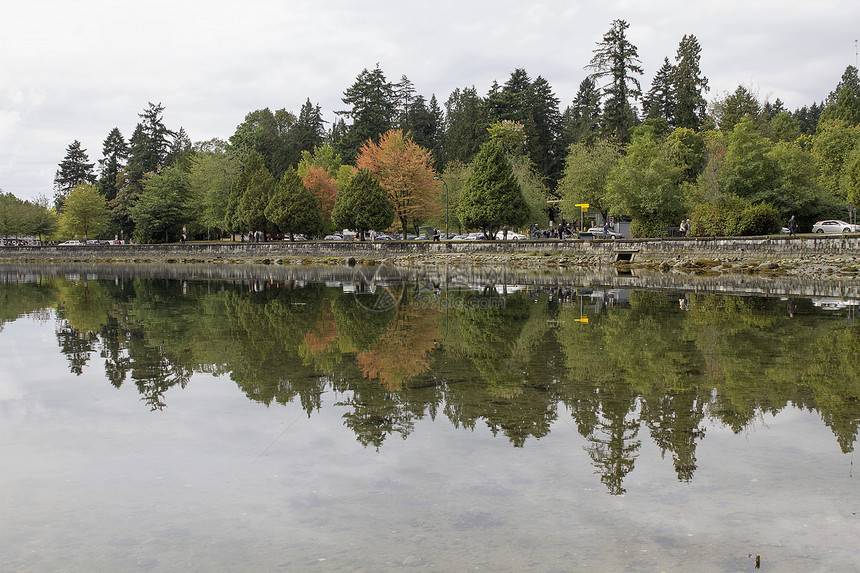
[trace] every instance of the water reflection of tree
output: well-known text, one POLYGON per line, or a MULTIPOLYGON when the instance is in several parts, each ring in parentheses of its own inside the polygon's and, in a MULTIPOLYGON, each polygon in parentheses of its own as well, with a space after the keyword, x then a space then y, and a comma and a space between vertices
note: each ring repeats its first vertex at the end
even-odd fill
POLYGON ((64 321, 59 324, 56 334, 60 350, 68 359, 71 372, 76 375, 81 375, 85 366, 89 363, 90 356, 94 351, 98 338, 96 334, 91 332, 81 332, 74 328, 67 322, 64 321))
POLYGON ((370 348, 357 354, 356 363, 363 376, 369 380, 377 380, 389 390, 400 390, 410 381, 430 370, 431 356, 435 350, 439 336, 439 310, 430 305, 422 306, 412 306, 410 297, 403 303, 398 305, 385 330, 370 348))
POLYGON ((691 481, 696 473, 697 445, 705 438, 705 422, 724 424, 736 432, 746 431, 764 412, 779 412, 789 404, 818 411, 845 453, 854 450, 860 416, 860 376, 855 363, 860 350, 860 327, 827 319, 807 301, 799 301, 794 318, 788 317, 780 300, 691 294, 689 310, 679 310, 676 296, 631 292, 628 304, 588 311, 589 323, 577 322, 582 309, 569 303, 549 304, 545 295, 527 296, 522 292, 499 293, 494 289, 418 295, 413 284, 398 292, 399 308, 379 307, 364 293, 355 294, 317 284, 258 283, 257 289, 230 283, 173 280, 71 281, 52 279, 32 286, 0 285, 0 321, 45 307, 57 308, 57 341, 73 372, 80 375, 95 351, 103 357, 109 383, 119 387, 129 376, 150 408, 164 408, 168 389, 185 387, 194 371, 230 376, 250 399, 269 405, 299 400, 309 416, 320 408, 327 389, 345 409, 344 424, 367 446, 380 447, 389 435, 410 436, 420 418, 444 415, 458 428, 475 428, 481 423, 519 447, 548 433, 562 403, 588 442, 587 453, 610 493, 624 492, 624 481, 635 466, 644 428, 666 458, 670 456, 679 480, 691 481))

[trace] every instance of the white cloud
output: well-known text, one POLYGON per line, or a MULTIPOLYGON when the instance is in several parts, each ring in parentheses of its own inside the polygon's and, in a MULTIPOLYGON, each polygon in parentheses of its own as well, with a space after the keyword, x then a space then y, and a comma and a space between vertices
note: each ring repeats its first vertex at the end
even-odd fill
POLYGON ((321 106, 328 120, 342 107, 341 96, 362 69, 379 65, 391 82, 405 74, 425 98, 435 94, 441 106, 454 89, 473 85, 484 94, 494 80, 503 83, 516 67, 546 78, 564 107, 573 99, 595 46, 616 17, 630 22, 629 39, 638 47, 645 73, 640 82, 645 90, 665 57, 673 59, 682 36, 693 33, 702 47, 702 71, 709 78, 711 99, 742 84, 757 86, 762 97, 781 98, 789 109, 822 101, 835 86, 846 66, 855 63, 854 43, 860 6, 848 1, 687 2, 664 0, 647 3, 615 0, 597 4, 566 0, 525 3, 509 0, 436 1, 354 0, 301 1, 249 0, 243 3, 184 0, 151 0, 128 5, 104 0, 82 0, 62 3, 34 0, 4 8, 4 21, 13 22, 0 37, 0 53, 15 55, 0 59, 0 188, 25 198, 51 193, 53 175, 69 143, 79 139, 93 161, 99 159, 103 140, 114 126, 128 138, 148 102, 163 102, 168 127, 184 127, 194 141, 229 136, 248 112, 265 107, 298 110, 307 99, 321 106))

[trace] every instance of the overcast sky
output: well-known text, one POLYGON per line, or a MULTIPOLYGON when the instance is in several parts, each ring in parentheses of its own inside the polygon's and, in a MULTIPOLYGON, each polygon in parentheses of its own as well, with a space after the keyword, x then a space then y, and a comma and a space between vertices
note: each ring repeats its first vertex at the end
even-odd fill
POLYGON ((710 83, 709 101, 743 85, 756 90, 761 100, 781 99, 790 110, 821 101, 834 89, 847 65, 855 65, 860 6, 856 0, 650 0, 606 0, 598 2, 575 0, 243 0, 144 0, 133 2, 110 0, 31 0, 5 3, 0 41, 0 189, 25 199, 53 195, 53 178, 69 144, 79 139, 93 163, 100 159, 103 141, 114 126, 128 139, 149 101, 165 105, 164 124, 172 130, 183 126, 193 141, 229 137, 248 112, 267 107, 298 112, 307 99, 321 106, 326 120, 345 107, 340 98, 362 70, 378 64, 391 83, 406 75, 428 100, 434 93, 442 106, 453 89, 474 86, 484 96, 495 79, 502 85, 516 68, 524 68, 532 79, 542 75, 551 85, 563 111, 575 95, 595 46, 616 18, 629 22, 628 39, 637 46, 644 72, 640 82, 646 92, 664 57, 673 58, 684 34, 695 34, 702 48, 700 68, 710 83))

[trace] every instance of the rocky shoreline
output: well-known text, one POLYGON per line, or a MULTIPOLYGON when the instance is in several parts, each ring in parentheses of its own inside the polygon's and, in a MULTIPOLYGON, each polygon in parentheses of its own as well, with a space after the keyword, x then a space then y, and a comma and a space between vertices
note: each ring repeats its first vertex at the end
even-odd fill
POLYGON ((389 243, 340 243, 326 242, 288 243, 191 243, 183 245, 137 245, 62 247, 25 247, 0 249, 0 263, 111 263, 199 265, 351 265, 371 266, 385 264, 409 268, 424 268, 439 265, 504 267, 514 269, 544 271, 599 268, 615 269, 619 271, 647 270, 652 272, 706 276, 736 275, 786 276, 851 279, 860 278, 860 237, 843 237, 775 238, 645 239, 641 240, 545 241, 432 243, 393 242, 389 243))

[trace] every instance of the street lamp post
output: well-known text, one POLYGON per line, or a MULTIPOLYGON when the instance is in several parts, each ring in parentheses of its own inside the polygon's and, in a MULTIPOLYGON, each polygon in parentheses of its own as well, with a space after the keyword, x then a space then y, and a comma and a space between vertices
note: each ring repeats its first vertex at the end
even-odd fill
POLYGON ((446 211, 445 216, 445 239, 448 240, 449 218, 449 191, 447 183, 442 176, 435 177, 442 182, 445 187, 446 193, 446 202, 445 207, 446 211))

